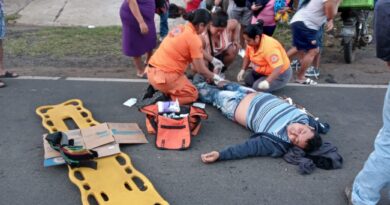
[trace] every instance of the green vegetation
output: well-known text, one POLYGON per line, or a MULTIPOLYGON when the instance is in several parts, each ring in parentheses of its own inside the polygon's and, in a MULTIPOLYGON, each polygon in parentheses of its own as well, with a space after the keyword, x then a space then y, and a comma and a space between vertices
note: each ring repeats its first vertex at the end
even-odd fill
MULTIPOLYGON (((118 56, 122 55, 121 50, 121 27, 117 26, 111 27, 99 27, 91 29, 83 27, 72 27, 68 28, 60 27, 52 27, 42 28, 25 31, 13 32, 11 31, 4 42, 5 50, 9 55, 16 56, 45 57, 59 58, 83 56, 84 57, 111 56, 118 56)), ((281 41, 285 46, 289 47, 291 44, 291 37, 289 25, 280 24, 275 32, 274 37, 281 41)))
POLYGON ((10 14, 12 15, 7 15, 5 21, 6 19, 6 22, 14 21, 18 19, 19 17, 20 19, 20 15, 18 14, 10 14))
POLYGON ((292 36, 290 26, 286 24, 278 24, 273 36, 276 39, 286 48, 287 48, 291 47, 292 43, 292 36))
POLYGON ((5 51, 9 54, 15 56, 21 55, 35 57, 52 57, 56 58, 84 56, 82 57, 121 55, 121 27, 115 26, 117 27, 99 27, 91 29, 82 27, 63 28, 53 27, 21 32, 10 33, 4 43, 5 51))

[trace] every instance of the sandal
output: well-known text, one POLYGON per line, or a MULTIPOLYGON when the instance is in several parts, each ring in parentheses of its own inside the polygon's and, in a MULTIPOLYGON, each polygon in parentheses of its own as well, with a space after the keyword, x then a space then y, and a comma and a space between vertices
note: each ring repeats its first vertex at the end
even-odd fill
POLYGON ((307 85, 315 85, 319 84, 315 81, 309 78, 304 79, 306 80, 296 80, 295 82, 300 84, 307 85))
POLYGON ((6 87, 6 84, 2 81, 0 81, 0 88, 6 87))
POLYGON ((147 79, 147 77, 146 73, 142 73, 144 74, 136 74, 137 77, 143 79, 147 79))
POLYGON ((13 72, 5 71, 6 72, 2 75, 0 75, 0 78, 15 78, 19 76, 19 75, 13 72))

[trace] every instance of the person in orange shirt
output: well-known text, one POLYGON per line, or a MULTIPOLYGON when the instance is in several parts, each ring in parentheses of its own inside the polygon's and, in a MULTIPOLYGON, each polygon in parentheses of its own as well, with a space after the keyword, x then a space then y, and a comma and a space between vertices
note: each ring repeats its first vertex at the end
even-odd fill
POLYGON ((185 70, 191 62, 194 70, 198 73, 202 75, 207 79, 216 82, 222 80, 218 75, 208 70, 204 63, 203 56, 202 41, 198 35, 206 30, 211 20, 211 15, 206 9, 199 9, 187 14, 187 19, 189 22, 185 25, 180 25, 173 29, 171 31, 162 42, 149 61, 146 70, 149 83, 153 86, 153 88, 160 91, 164 94, 169 96, 173 100, 178 100, 180 104, 189 104, 196 101, 198 97, 198 91, 185 75, 185 70))
POLYGON ((239 82, 244 80, 245 84, 258 91, 267 92, 271 92, 282 88, 287 84, 292 76, 292 70, 290 67, 290 61, 283 46, 275 39, 264 34, 263 33, 263 23, 260 19, 257 24, 249 25, 244 31, 244 38, 247 44, 246 52, 243 61, 242 68, 238 74, 237 79, 239 82), (245 72, 248 67, 253 67, 247 72, 245 72))

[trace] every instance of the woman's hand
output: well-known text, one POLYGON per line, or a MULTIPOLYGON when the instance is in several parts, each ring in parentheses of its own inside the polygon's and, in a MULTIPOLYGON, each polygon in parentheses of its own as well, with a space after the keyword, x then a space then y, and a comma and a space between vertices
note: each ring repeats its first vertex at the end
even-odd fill
POLYGON ((214 151, 204 154, 201 155, 201 159, 203 163, 213 163, 217 160, 218 160, 220 154, 218 153, 220 152, 214 151))
POLYGON ((233 45, 237 51, 238 53, 239 49, 241 49, 242 48, 239 42, 235 41, 232 43, 233 45))
POLYGON ((141 34, 146 35, 149 31, 148 27, 145 22, 141 22, 139 25, 141 33, 141 34))
POLYGON ((326 26, 327 28, 326 27, 326 32, 327 32, 331 31, 334 27, 333 19, 332 19, 328 21, 327 21, 326 26))
POLYGON ((252 11, 256 11, 260 9, 262 6, 263 5, 260 5, 252 4, 251 9, 252 11))
POLYGON ((245 70, 243 69, 241 69, 237 76, 237 81, 240 82, 244 80, 244 78, 245 70))

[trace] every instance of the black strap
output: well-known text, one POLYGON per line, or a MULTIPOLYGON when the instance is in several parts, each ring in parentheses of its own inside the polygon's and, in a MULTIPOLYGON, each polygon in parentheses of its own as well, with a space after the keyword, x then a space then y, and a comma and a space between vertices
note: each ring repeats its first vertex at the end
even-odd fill
POLYGON ((45 138, 49 144, 51 148, 52 148, 60 153, 66 163, 72 167, 88 167, 94 169, 98 168, 95 161, 90 161, 92 160, 97 157, 98 157, 98 153, 96 151, 83 148, 82 146, 74 146, 74 141, 73 139, 69 140, 66 134, 62 132, 54 132, 56 133, 48 134, 45 138), (81 153, 72 153, 71 149, 77 149, 84 152, 81 153))
POLYGON ((183 129, 187 127, 184 125, 161 125, 161 128, 168 129, 183 129))
MULTIPOLYGON (((214 57, 213 43, 211 37, 211 33, 209 29, 207 29, 207 32, 210 46, 211 52, 212 57, 214 57)), ((214 66, 213 65, 210 61, 208 64, 208 67, 211 72, 212 71, 214 66)))
POLYGON ((147 116, 147 118, 151 125, 155 130, 157 133, 158 126, 156 121, 155 121, 157 118, 157 116, 154 116, 151 115, 147 116))
POLYGON ((211 50, 211 54, 214 58, 214 53, 212 40, 211 37, 211 33, 209 29, 207 29, 207 32, 210 46, 211 50))
POLYGON ((69 165, 72 169, 74 168, 85 167, 90 168, 96 170, 97 170, 97 163, 98 162, 94 161, 90 160, 92 161, 81 161, 77 164, 69 164, 69 165))

